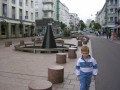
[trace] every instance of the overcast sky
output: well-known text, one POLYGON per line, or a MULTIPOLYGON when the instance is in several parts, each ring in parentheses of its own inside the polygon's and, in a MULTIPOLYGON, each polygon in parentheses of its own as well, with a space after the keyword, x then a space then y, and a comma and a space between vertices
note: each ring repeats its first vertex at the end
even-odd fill
POLYGON ((77 13, 80 19, 84 20, 85 22, 87 18, 88 20, 89 18, 91 19, 95 18, 95 14, 96 14, 98 10, 99 12, 102 8, 105 2, 105 0, 59 0, 66 5, 69 9, 69 12, 72 13, 77 13))

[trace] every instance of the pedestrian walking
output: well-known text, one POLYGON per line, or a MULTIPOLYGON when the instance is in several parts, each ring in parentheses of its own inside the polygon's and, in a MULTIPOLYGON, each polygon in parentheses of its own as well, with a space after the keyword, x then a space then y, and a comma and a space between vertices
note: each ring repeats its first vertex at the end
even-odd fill
POLYGON ((81 49, 82 56, 80 56, 80 57, 77 61, 76 66, 76 70, 77 80, 80 80, 80 90, 89 90, 90 85, 92 77, 95 81, 96 77, 96 76, 98 72, 98 66, 96 60, 90 55, 89 54, 89 48, 86 46, 82 46, 81 49))
POLYGON ((111 38, 111 32, 108 33, 109 39, 111 38))

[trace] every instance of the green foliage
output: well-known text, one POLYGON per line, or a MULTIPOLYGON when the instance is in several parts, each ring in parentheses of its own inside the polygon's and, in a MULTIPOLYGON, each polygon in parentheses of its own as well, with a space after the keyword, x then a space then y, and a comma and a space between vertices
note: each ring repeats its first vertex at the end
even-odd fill
POLYGON ((92 20, 89 26, 89 28, 95 29, 94 28, 94 26, 95 22, 96 21, 92 20))
POLYGON ((31 24, 31 29, 33 30, 35 26, 33 25, 35 24, 31 24))
POLYGON ((61 26, 60 24, 62 31, 64 31, 66 29, 67 25, 61 22, 61 26))
POLYGON ((86 26, 84 22, 82 21, 84 20, 80 20, 79 22, 80 30, 84 30, 82 29, 86 28, 86 26))
POLYGON ((70 31, 64 30, 63 32, 63 36, 67 37, 70 36, 70 31))
POLYGON ((2 21, 1 24, 2 27, 5 28, 7 27, 7 22, 6 21, 2 21))
POLYGON ((19 25, 19 27, 22 31, 23 27, 23 25, 22 21, 19 25))
POLYGON ((101 28, 101 25, 98 23, 94 23, 94 29, 97 30, 101 28))

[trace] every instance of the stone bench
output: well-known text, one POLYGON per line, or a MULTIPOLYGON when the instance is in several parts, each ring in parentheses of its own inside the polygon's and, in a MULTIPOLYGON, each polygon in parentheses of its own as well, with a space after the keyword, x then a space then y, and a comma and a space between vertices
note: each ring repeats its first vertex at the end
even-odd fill
POLYGON ((34 42, 31 42, 23 44, 25 45, 25 47, 29 46, 33 45, 31 46, 35 46, 35 43, 34 42))
POLYGON ((82 47, 80 46, 82 46, 82 41, 80 40, 78 40, 78 46, 82 47))
POLYGON ((10 47, 8 46, 12 45, 12 41, 5 41, 5 47, 10 47))
POLYGON ((35 42, 35 38, 31 38, 31 41, 34 42, 35 42))
POLYGON ((75 59, 77 56, 76 52, 76 48, 69 48, 68 51, 68 58, 73 59, 75 59))
POLYGON ((62 83, 64 80, 64 67, 59 65, 54 65, 48 68, 48 81, 52 82, 54 84, 62 83))
POLYGON ((20 45, 24 45, 24 40, 20 40, 20 45))
POLYGON ((56 63, 61 64, 67 63, 66 62, 66 53, 57 53, 56 56, 56 63))
POLYGON ((29 85, 28 86, 29 90, 52 90, 52 83, 48 81, 42 80, 38 81, 40 80, 34 80, 36 81, 31 81, 29 85))

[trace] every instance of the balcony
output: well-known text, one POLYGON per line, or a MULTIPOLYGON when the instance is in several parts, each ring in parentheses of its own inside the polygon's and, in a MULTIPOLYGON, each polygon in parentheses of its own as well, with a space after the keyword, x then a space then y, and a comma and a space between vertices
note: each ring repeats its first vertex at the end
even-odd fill
POLYGON ((53 16, 43 16, 43 19, 53 19, 53 16))
POLYGON ((54 11, 53 7, 49 8, 45 8, 41 9, 45 12, 49 11, 47 12, 52 11, 53 12, 54 11))
POLYGON ((53 4, 55 2, 52 0, 43 0, 43 4, 48 4, 49 3, 53 4))

